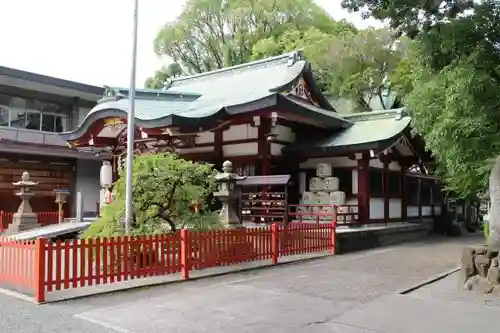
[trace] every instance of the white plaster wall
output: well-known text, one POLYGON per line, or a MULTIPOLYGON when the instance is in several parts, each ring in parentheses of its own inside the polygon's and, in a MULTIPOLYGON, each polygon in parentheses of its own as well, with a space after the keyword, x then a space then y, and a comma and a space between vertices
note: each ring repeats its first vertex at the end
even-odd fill
POLYGON ((251 142, 253 143, 232 144, 223 146, 223 153, 224 157, 236 156, 257 155, 258 153, 258 143, 256 142, 251 142))
POLYGON ((277 125, 273 130, 274 132, 277 136, 277 140, 285 142, 294 142, 296 137, 295 133, 293 133, 292 129, 286 126, 281 125, 277 125))
MULTIPOLYGON (((383 163, 377 158, 373 159, 370 159, 369 163, 370 167, 383 169, 383 163)), ((398 162, 394 161, 391 161, 388 166, 389 170, 396 171, 402 170, 398 162)))
POLYGON ((346 201, 346 205, 356 205, 356 206, 358 205, 357 198, 351 198, 347 200, 346 201))
POLYGON ((213 132, 207 131, 209 132, 203 132, 198 134, 198 135, 195 139, 195 144, 200 144, 213 143, 215 134, 213 132))
POLYGON ((207 147, 202 147, 184 148, 180 148, 176 150, 179 154, 199 153, 208 152, 212 152, 214 151, 214 147, 212 146, 205 146, 207 147))
POLYGON ((272 156, 281 156, 282 154, 282 149, 286 146, 282 144, 272 143, 271 143, 270 147, 270 151, 272 156))
POLYGON ((240 125, 234 125, 229 128, 223 132, 223 141, 229 141, 249 139, 258 139, 258 127, 253 127, 248 124, 242 124, 240 125))
POLYGON ((83 201, 83 212, 96 212, 96 202, 100 202, 100 193, 101 189, 100 182, 100 168, 102 164, 102 161, 81 160, 77 160, 76 169, 76 174, 75 195, 72 196, 74 201, 73 206, 76 210, 76 193, 80 191, 82 193, 83 201))
POLYGON ((418 217, 419 215, 418 210, 418 206, 407 206, 407 217, 418 217))
POLYGON ((422 206, 422 216, 432 216, 432 207, 430 206, 422 206))
POLYGON ((389 199, 389 218, 401 218, 401 199, 389 199))
POLYGON ((357 166, 357 162, 356 160, 352 160, 347 157, 330 157, 326 158, 311 158, 304 162, 300 164, 300 168, 305 169, 315 169, 318 163, 327 163, 331 164, 333 168, 340 167, 353 167, 357 166))
POLYGON ((358 172, 357 170, 353 170, 352 173, 352 192, 353 194, 357 194, 358 192, 358 172))
POLYGON ((370 219, 383 219, 384 217, 384 199, 380 198, 371 198, 370 201, 370 219))

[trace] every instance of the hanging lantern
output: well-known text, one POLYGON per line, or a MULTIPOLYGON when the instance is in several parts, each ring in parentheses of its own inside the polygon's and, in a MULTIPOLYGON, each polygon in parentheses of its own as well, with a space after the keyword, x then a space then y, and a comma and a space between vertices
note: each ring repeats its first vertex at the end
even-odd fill
POLYGON ((109 161, 103 161, 100 172, 100 180, 101 186, 106 188, 112 185, 113 181, 113 172, 112 167, 109 161))

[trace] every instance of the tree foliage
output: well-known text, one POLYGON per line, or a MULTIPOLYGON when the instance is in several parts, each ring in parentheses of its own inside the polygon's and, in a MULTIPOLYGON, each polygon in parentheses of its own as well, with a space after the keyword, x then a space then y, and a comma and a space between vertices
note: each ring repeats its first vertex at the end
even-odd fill
POLYGON ((181 66, 177 63, 173 63, 165 67, 163 67, 155 72, 154 76, 146 79, 145 84, 145 88, 156 89, 160 89, 164 88, 166 82, 171 78, 177 77, 182 75, 183 73, 181 66))
POLYGON ((433 28, 436 24, 440 24, 456 18, 474 6, 474 0, 406 0, 402 1, 398 0, 342 0, 342 6, 350 11, 361 12, 363 17, 373 17, 380 20, 389 20, 391 28, 401 34, 403 33, 412 38, 416 36, 421 32, 425 32, 433 28))
MULTIPOLYGON (((259 43, 258 50, 273 41, 285 41, 282 37, 287 34, 303 34, 311 29, 326 34, 334 34, 342 30, 347 26, 352 27, 344 22, 336 22, 321 8, 311 0, 230 0, 226 1, 216 0, 188 0, 183 12, 175 21, 168 24, 159 32, 155 42, 155 52, 159 55, 167 55, 182 66, 187 73, 199 73, 234 65, 245 63, 258 56, 259 50, 254 55, 254 46, 259 43)), ((270 52, 263 52, 262 56, 278 52, 277 48, 270 52)))
POLYGON ((335 37, 330 42, 327 52, 321 52, 316 58, 316 62, 323 72, 328 74, 329 90, 331 95, 345 98, 357 103, 359 110, 366 111, 371 109, 370 104, 374 97, 384 110, 391 107, 388 102, 386 97, 392 93, 392 87, 390 79, 398 68, 405 54, 407 46, 407 40, 398 40, 392 32, 387 29, 370 29, 335 37))
MULTIPOLYGON (((186 227, 200 230, 218 227, 219 223, 217 214, 208 210, 208 201, 216 186, 215 181, 215 171, 212 165, 195 163, 181 159, 175 155, 167 153, 163 155, 144 155, 134 157, 133 166, 133 200, 134 222, 130 233, 140 235, 173 232, 181 228, 186 227), (196 213, 193 208, 194 203, 199 203, 200 212, 196 213)), ((100 218, 87 229, 85 237, 106 237, 122 234, 121 225, 123 221, 125 212, 125 177, 121 177, 114 185, 116 192, 115 199, 113 203, 104 207, 100 218)))
POLYGON ((487 0, 479 2, 467 1, 411 1, 345 0, 344 5, 353 10, 364 10, 376 18, 389 20, 393 28, 414 38, 414 48, 403 61, 397 72, 398 88, 406 94, 405 102, 413 116, 413 130, 424 137, 427 147, 433 154, 437 162, 437 171, 442 174, 449 188, 463 197, 475 196, 477 192, 485 190, 492 158, 499 154, 499 144, 500 140, 498 106, 500 94, 500 78, 498 71, 500 64, 500 50, 497 42, 500 38, 500 5, 498 1, 487 0))

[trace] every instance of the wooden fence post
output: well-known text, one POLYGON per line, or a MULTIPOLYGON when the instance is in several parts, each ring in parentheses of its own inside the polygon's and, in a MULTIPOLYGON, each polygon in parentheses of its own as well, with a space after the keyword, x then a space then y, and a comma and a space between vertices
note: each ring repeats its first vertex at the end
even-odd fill
POLYGON ((180 257, 181 271, 181 275, 182 279, 186 280, 189 279, 189 273, 190 267, 189 262, 191 251, 190 233, 188 229, 182 229, 180 235, 181 239, 180 240, 180 257))
POLYGON ((336 219, 334 219, 330 225, 330 237, 331 235, 330 252, 331 254, 335 254, 336 238, 336 219))
POLYGON ((279 251, 279 238, 278 240, 279 235, 278 224, 274 222, 271 226, 271 236, 272 234, 271 241, 271 248, 272 264, 275 265, 278 263, 279 251))
POLYGON ((46 301, 45 277, 46 269, 46 248, 47 240, 43 238, 37 238, 35 242, 35 252, 34 283, 34 289, 35 299, 37 303, 42 303, 46 301))

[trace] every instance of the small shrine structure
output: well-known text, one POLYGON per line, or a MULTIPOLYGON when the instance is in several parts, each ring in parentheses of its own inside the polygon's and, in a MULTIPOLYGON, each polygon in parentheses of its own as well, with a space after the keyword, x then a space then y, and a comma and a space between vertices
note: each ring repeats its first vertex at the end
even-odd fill
MULTIPOLYGON (((242 176, 290 175, 291 180, 287 190, 287 199, 290 204, 340 205, 356 210, 355 218, 359 224, 427 219, 440 212, 440 189, 435 179, 427 175, 426 166, 431 160, 421 139, 410 134, 410 117, 403 109, 387 110, 350 114, 340 114, 321 92, 314 79, 311 66, 301 51, 287 54, 200 74, 172 79, 165 83, 165 89, 153 90, 149 89, 137 90, 135 104, 136 108, 134 154, 174 152, 186 159, 209 162, 219 166, 227 159, 234 164, 234 172, 242 176)), ((91 111, 76 130, 60 134, 70 147, 97 154, 110 163, 114 181, 125 158, 128 103, 128 89, 107 87, 105 95, 91 111)))

